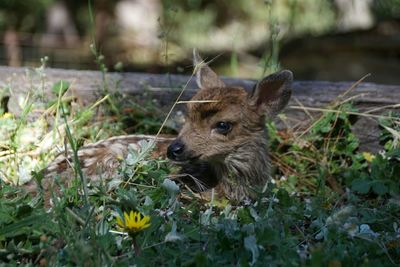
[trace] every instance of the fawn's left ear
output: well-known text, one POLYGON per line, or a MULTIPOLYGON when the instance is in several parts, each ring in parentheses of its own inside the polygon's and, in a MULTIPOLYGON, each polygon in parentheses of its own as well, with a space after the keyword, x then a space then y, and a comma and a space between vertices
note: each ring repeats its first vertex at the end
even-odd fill
POLYGON ((196 50, 197 49, 193 49, 193 64, 195 69, 196 79, 197 84, 200 89, 211 88, 218 88, 225 87, 224 83, 218 76, 205 62, 200 56, 196 50))
POLYGON ((293 79, 293 75, 291 71, 287 70, 285 70, 272 74, 264 78, 256 84, 255 88, 250 96, 250 103, 257 107, 258 112, 263 113, 267 113, 267 115, 271 116, 275 115, 285 107, 289 101, 291 94, 291 87, 293 79))

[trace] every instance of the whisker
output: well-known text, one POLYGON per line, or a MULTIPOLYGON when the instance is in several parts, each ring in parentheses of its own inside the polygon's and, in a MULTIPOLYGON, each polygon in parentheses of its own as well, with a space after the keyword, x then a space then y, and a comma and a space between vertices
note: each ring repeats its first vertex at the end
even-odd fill
MULTIPOLYGON (((170 176, 172 179, 176 178, 178 179, 182 177, 188 177, 192 179, 195 184, 196 187, 199 191, 200 192, 204 191, 208 189, 205 183, 199 179, 190 174, 186 173, 181 173, 183 174, 179 174, 170 176)), ((179 180, 179 181, 184 184, 181 180, 179 180)))

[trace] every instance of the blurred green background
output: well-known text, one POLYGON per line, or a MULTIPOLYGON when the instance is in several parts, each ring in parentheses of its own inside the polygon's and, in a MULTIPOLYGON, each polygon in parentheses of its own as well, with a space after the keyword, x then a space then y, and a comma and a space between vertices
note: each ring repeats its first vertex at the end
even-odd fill
POLYGON ((90 2, 83 0, 0 0, 0 64, 12 66, 39 66, 41 57, 48 56, 48 66, 59 68, 86 69, 98 69, 90 45, 95 40, 97 49, 103 56, 108 70, 139 71, 154 73, 190 73, 192 69, 190 61, 192 48, 197 47, 208 60, 213 60, 213 66, 222 75, 251 78, 257 78, 281 68, 293 69, 296 79, 330 80, 335 81, 356 80, 368 73, 372 74, 368 81, 391 84, 400 84, 400 4, 400 0, 222 0, 218 1, 204 0, 94 0, 90 2))

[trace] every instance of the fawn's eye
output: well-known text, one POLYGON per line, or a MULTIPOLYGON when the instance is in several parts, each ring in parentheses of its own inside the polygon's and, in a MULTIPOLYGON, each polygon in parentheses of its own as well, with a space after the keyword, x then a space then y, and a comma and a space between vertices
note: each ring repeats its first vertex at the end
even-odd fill
POLYGON ((215 128, 219 134, 226 134, 230 131, 231 131, 232 128, 232 124, 228 122, 224 122, 222 121, 223 122, 218 122, 215 127, 215 128))

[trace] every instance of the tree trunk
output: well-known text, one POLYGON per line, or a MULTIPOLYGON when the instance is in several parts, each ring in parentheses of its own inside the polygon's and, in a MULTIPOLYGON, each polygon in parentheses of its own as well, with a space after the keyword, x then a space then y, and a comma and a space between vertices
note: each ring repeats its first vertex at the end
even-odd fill
MULTIPOLYGON (((378 116, 388 111, 398 109, 400 105, 400 86, 375 84, 371 83, 361 83, 343 98, 337 98, 352 86, 354 82, 299 81, 295 81, 293 85, 293 92, 291 100, 284 112, 287 118, 286 122, 278 121, 279 128, 289 128, 295 130, 303 130, 310 125, 311 117, 316 118, 326 106, 334 101, 342 101, 352 97, 355 106, 360 114, 354 126, 354 131, 361 141, 361 149, 374 152, 382 148, 378 143, 380 131, 377 121, 378 116)), ((196 93, 195 80, 189 76, 179 75, 135 73, 108 73, 106 77, 106 83, 110 92, 118 91, 128 97, 134 97, 141 100, 145 96, 152 97, 163 110, 168 111, 172 105, 183 86, 187 83, 186 89, 181 100, 187 100, 196 93)), ((51 85, 62 79, 68 81, 72 84, 70 92, 76 96, 79 102, 86 105, 92 103, 100 97, 103 86, 101 73, 94 71, 81 71, 54 69, 47 69, 44 84, 44 90, 47 94, 51 94, 51 85)), ((0 67, 0 97, 6 85, 11 85, 12 90, 8 104, 8 110, 16 115, 20 113, 17 103, 19 96, 27 93, 30 88, 40 88, 42 81, 32 70, 31 75, 26 75, 26 69, 20 68, 0 67)), ((251 91, 256 81, 230 78, 222 78, 226 84, 244 87, 247 91, 251 91)), ((175 112, 179 110, 183 110, 183 105, 177 105, 175 112)))
POLYGON ((8 28, 5 33, 4 36, 4 41, 6 53, 7 61, 8 61, 8 65, 13 67, 17 67, 21 65, 21 59, 22 61, 21 55, 21 51, 18 34, 16 30, 12 28, 8 28))

